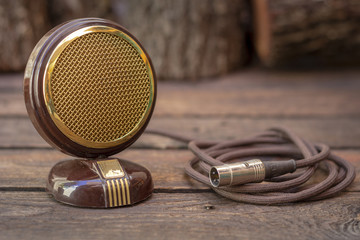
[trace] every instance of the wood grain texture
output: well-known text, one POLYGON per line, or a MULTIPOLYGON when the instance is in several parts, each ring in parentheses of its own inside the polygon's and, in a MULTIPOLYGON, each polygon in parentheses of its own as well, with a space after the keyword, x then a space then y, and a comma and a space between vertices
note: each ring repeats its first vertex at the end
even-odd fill
POLYGON ((111 1, 109 0, 100 1, 92 0, 66 0, 62 1, 50 0, 49 5, 50 18, 53 26, 60 24, 67 21, 79 18, 92 17, 97 17, 101 18, 110 19, 112 14, 111 13, 111 1))
MULTIPOLYGON (((158 88, 158 96, 154 116, 183 116, 224 117, 233 116, 272 117, 305 117, 314 116, 329 117, 360 116, 360 108, 358 102, 360 102, 360 83, 359 78, 360 70, 329 70, 317 72, 303 72, 299 71, 287 72, 274 72, 255 69, 243 71, 221 78, 217 78, 199 83, 186 83, 160 82, 158 88)), ((18 81, 11 88, 9 84, 0 85, 0 116, 19 115, 26 115, 21 86, 23 75, 18 75, 9 79, 10 74, 6 76, 0 76, 0 82, 18 81), (2 85, 8 89, 3 90, 2 85)))
MULTIPOLYGON (((240 138, 274 125, 284 124, 293 129, 300 135, 312 140, 324 142, 336 148, 334 152, 356 166, 357 176, 353 184, 337 197, 321 201, 271 206, 260 206, 237 203, 220 197, 203 185, 185 176, 183 165, 193 156, 184 145, 161 137, 143 135, 135 145, 116 156, 142 164, 152 172, 156 191, 148 201, 129 207, 109 210, 76 208, 57 203, 44 192, 45 180, 50 169, 56 162, 70 157, 52 149, 40 137, 31 125, 24 108, 21 87, 22 77, 18 75, 0 76, 0 239, 111 239, 115 236, 126 239, 328 239, 360 239, 360 131, 358 124, 360 119, 359 70, 313 72, 266 72, 250 70, 205 83, 190 84, 180 83, 160 83, 157 109, 149 127, 171 130, 191 136, 209 139, 225 139, 240 138)), ((311 181, 323 178, 321 171, 311 181)))
MULTIPOLYGON (((225 118, 169 117, 155 117, 150 121, 149 128, 166 130, 172 132, 177 133, 197 139, 210 139, 214 140, 237 139, 247 137, 272 127, 277 126, 286 126, 292 129, 300 135, 310 140, 318 142, 323 142, 335 148, 356 148, 360 147, 360 129, 358 126, 360 118, 317 118, 313 119, 309 118, 302 119, 270 118, 251 118, 229 117, 225 118)), ((50 148, 50 145, 43 140, 27 118, 0 118, 0 135, 5 137, 0 138, 0 148, 50 148)), ((167 138, 151 135, 143 134, 138 141, 134 143, 133 147, 138 148, 155 148, 160 149, 185 148, 184 144, 167 138)))
POLYGON ((283 0, 254 0, 253 3, 254 12, 253 16, 254 20, 255 44, 257 52, 263 64, 271 66, 285 65, 291 63, 299 63, 299 59, 309 63, 319 62, 332 63, 351 63, 359 64, 360 50, 360 33, 358 25, 360 18, 360 3, 356 0, 331 0, 327 1, 309 0, 305 1, 301 0, 295 0, 291 1, 283 0))
MULTIPOLYGON (((10 188, 14 187, 19 188, 23 187, 28 188, 40 188, 44 187, 47 176, 52 166, 62 160, 73 158, 54 150, 13 150, 11 151, 0 151, 0 187, 10 188)), ((184 172, 184 164, 193 156, 189 151, 179 150, 159 151, 161 150, 125 150, 124 152, 115 156, 136 162, 144 166, 150 170, 154 179, 154 183, 157 189, 203 189, 207 188, 186 176, 184 172)))
POLYGON ((25 67, 28 58, 33 48, 43 35, 50 29, 47 10, 47 2, 43 0, 25 1, 27 0, 11 0, 13 1, 0 0, 0 44, 1 48, 0 61, 0 71, 22 71, 25 67))
MULTIPOLYGON (((43 188, 51 167, 59 161, 72 158, 55 150, 0 150, 0 188, 5 190, 9 188, 43 188)), ((189 191, 206 190, 208 187, 193 180, 184 173, 184 166, 186 162, 190 160, 193 156, 188 150, 134 150, 127 150, 115 156, 129 160, 144 166, 149 169, 153 177, 155 189, 162 191, 189 191)), ((360 191, 360 150, 340 150, 335 153, 351 162, 357 169, 357 176, 355 182, 346 191, 360 191)), ((324 172, 320 172, 312 181, 316 181, 320 179, 324 176, 324 172)))
POLYGON ((180 1, 176 0, 117 0, 113 8, 121 23, 138 38, 148 52, 154 64, 159 79, 180 79, 184 81, 193 81, 205 77, 221 75, 239 68, 250 59, 246 44, 246 29, 249 22, 249 7, 246 1, 238 0, 206 0, 198 1, 184 0, 180 1))
POLYGON ((264 239, 316 239, 360 239, 360 210, 358 202, 360 193, 346 193, 338 197, 322 201, 309 203, 289 204, 281 206, 259 206, 235 203, 220 197, 212 193, 184 194, 154 194, 148 201, 129 207, 106 210, 97 209, 93 210, 71 207, 56 203, 45 192, 5 192, 0 195, 0 218, 4 220, 0 226, 0 230, 4 239, 21 239, 25 238, 48 239, 112 239, 115 235, 125 239, 264 239))

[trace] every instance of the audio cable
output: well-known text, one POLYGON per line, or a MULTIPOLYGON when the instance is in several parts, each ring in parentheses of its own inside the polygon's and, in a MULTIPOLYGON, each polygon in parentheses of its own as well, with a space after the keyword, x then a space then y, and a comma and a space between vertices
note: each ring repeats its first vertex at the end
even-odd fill
POLYGON ((300 137, 287 128, 275 127, 254 136, 238 140, 218 141, 195 140, 176 134, 160 130, 146 130, 147 133, 168 137, 188 144, 188 148, 195 156, 185 166, 185 172, 194 179, 210 187, 221 196, 240 202, 266 205, 286 203, 309 200, 318 200, 332 197, 350 185, 355 178, 355 168, 347 161, 331 152, 329 147, 322 143, 313 143, 300 137), (319 170, 324 168, 327 173, 327 177, 316 183, 311 183, 310 178, 319 170))

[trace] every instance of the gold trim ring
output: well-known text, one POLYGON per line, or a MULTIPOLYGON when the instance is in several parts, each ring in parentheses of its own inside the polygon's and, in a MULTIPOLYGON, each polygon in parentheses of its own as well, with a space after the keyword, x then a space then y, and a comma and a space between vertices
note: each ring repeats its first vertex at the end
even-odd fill
MULTIPOLYGON (((94 26, 84 27, 71 33, 67 36, 56 46, 49 59, 46 65, 43 81, 43 95, 47 110, 52 120, 60 131, 67 137, 76 143, 86 147, 102 149, 116 146, 126 142, 134 136, 143 127, 151 113, 154 102, 154 77, 151 65, 147 56, 139 45, 134 39, 124 32, 118 29, 109 26, 98 25, 94 26), (121 38, 131 45, 136 51, 141 58, 146 67, 148 77, 150 82, 149 92, 149 100, 146 109, 141 108, 142 114, 139 121, 135 125, 134 127, 125 134, 112 140, 100 141, 96 141, 92 139, 89 139, 77 133, 70 127, 66 124, 59 113, 54 100, 54 94, 52 90, 52 79, 54 76, 58 61, 62 53, 76 40, 90 33, 107 33, 121 38)), ((70 114, 77 114, 73 112, 70 114)))

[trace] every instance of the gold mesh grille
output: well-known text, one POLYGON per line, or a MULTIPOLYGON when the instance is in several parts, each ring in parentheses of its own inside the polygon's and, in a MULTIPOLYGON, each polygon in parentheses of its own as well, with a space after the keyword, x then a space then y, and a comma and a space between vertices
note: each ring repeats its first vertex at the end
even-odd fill
POLYGON ((72 42, 64 49, 57 60, 51 76, 51 92, 54 108, 60 119, 70 131, 88 141, 102 143, 110 142, 123 137, 133 130, 142 119, 149 105, 151 86, 150 78, 144 61, 135 47, 121 37, 109 33, 97 32, 83 35, 72 42))

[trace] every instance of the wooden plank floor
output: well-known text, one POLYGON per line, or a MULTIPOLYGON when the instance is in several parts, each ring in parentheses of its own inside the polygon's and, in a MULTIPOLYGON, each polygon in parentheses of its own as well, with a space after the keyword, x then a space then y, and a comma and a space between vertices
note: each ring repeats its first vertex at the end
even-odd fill
POLYGON ((358 70, 306 72, 269 72, 258 69, 252 69, 199 83, 178 83, 160 82, 157 105, 150 127, 170 130, 197 138, 210 139, 227 139, 240 138, 276 125, 288 126, 306 138, 329 144, 336 153, 352 162, 357 168, 357 179, 344 193, 330 199, 313 202, 303 202, 278 206, 260 206, 233 202, 217 195, 203 185, 187 177, 183 171, 184 164, 192 156, 183 144, 157 136, 144 135, 129 149, 117 155, 144 165, 151 171, 155 185, 155 192, 150 199, 134 206, 112 209, 83 209, 57 203, 44 190, 44 182, 51 167, 58 161, 69 157, 53 149, 37 134, 27 117, 22 95, 22 76, 18 74, 0 75, 0 239, 111 239, 115 238, 134 239, 339 239, 360 239, 360 74, 358 70))

